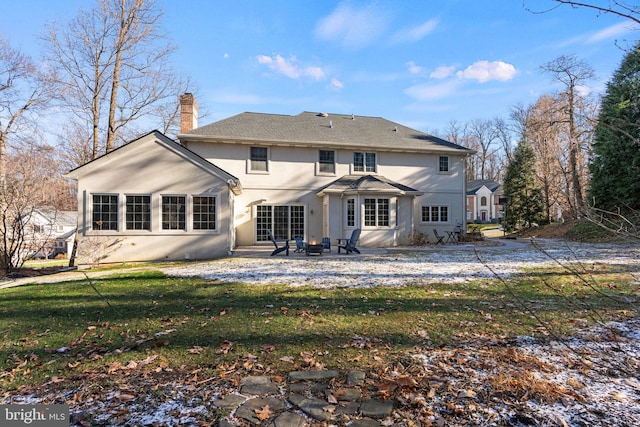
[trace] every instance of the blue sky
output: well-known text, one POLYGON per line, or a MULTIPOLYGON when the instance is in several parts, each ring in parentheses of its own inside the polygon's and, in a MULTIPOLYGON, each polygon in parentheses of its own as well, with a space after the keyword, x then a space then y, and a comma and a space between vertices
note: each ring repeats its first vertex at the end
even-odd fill
MULTIPOLYGON (((298 1, 272 0, 266 1, 156 0, 164 12, 163 23, 170 38, 179 48, 175 57, 175 68, 190 74, 198 86, 196 92, 200 106, 207 114, 201 125, 246 111, 295 115, 303 111, 380 116, 423 131, 444 131, 452 120, 462 124, 476 119, 507 118, 512 105, 533 103, 539 96, 559 89, 550 76, 541 72, 541 65, 563 54, 574 54, 594 68, 597 77, 584 89, 595 95, 601 92, 624 56, 622 48, 640 38, 640 32, 629 20, 584 9, 575 9, 565 6, 542 13, 556 4, 549 0, 460 0, 298 1)), ((35 58, 39 56, 38 37, 47 21, 64 21, 74 16, 80 7, 92 7, 93 0, 1 0, 0 32, 9 38, 11 45, 35 58)))

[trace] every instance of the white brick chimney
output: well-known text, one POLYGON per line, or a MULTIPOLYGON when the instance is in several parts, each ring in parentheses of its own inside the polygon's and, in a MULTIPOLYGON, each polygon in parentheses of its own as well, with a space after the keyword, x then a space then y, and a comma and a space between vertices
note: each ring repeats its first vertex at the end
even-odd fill
POLYGON ((198 105, 196 100, 192 93, 187 93, 180 96, 180 133, 184 133, 188 132, 193 129, 198 127, 198 105))

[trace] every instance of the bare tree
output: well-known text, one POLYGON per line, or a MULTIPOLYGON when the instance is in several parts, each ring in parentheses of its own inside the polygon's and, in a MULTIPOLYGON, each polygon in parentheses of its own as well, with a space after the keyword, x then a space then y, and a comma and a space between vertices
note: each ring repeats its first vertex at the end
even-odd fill
POLYGON ((585 82, 594 77, 593 69, 583 61, 578 59, 575 55, 563 55, 541 66, 544 71, 552 75, 554 79, 564 85, 563 98, 565 102, 562 107, 566 112, 566 120, 568 127, 568 139, 569 145, 568 150, 569 170, 576 211, 579 215, 585 211, 584 187, 586 183, 581 179, 580 168, 581 140, 578 125, 577 111, 580 100, 579 87, 585 82))
POLYGON ((479 149, 477 154, 479 171, 479 179, 489 179, 496 180, 499 173, 495 166, 498 149, 494 147, 497 136, 493 122, 490 120, 473 120, 468 127, 468 136, 473 139, 476 145, 479 149))
POLYGON ((0 34, 0 191, 4 191, 6 187, 7 161, 7 150, 10 137, 19 135, 32 121, 36 113, 48 104, 52 97, 52 93, 48 78, 43 75, 34 65, 29 57, 11 48, 7 39, 0 34))
POLYGON ((159 110, 165 109, 170 102, 172 111, 177 104, 176 99, 189 83, 188 79, 179 78, 170 67, 170 57, 175 49, 166 39, 165 32, 160 25, 162 14, 153 0, 98 0, 97 6, 89 11, 82 11, 65 26, 53 24, 44 38, 47 49, 47 58, 59 70, 60 80, 64 88, 64 105, 72 111, 78 123, 66 132, 81 137, 75 144, 80 151, 80 158, 87 150, 81 146, 87 144, 85 132, 78 132, 78 128, 90 123, 92 128, 91 141, 92 158, 98 157, 100 151, 109 152, 135 133, 135 122, 142 117, 159 116, 159 110))
POLYGON ((524 136, 528 140, 536 155, 536 178, 542 190, 545 214, 545 219, 550 223, 552 216, 561 216, 562 212, 568 212, 572 210, 568 179, 569 175, 562 143, 561 124, 565 121, 562 115, 562 109, 557 107, 557 100, 549 95, 543 95, 533 106, 529 107, 525 115, 526 119, 524 131, 524 136))
MULTIPOLYGON (((568 0, 551 0, 558 4, 551 9, 554 9, 566 5, 576 8, 585 8, 597 11, 598 13, 611 14, 616 15, 640 24, 640 5, 634 1, 609 0, 604 4, 596 4, 596 2, 592 2, 568 0)), ((527 8, 529 10, 535 13, 545 13, 550 10, 537 11, 527 8)))

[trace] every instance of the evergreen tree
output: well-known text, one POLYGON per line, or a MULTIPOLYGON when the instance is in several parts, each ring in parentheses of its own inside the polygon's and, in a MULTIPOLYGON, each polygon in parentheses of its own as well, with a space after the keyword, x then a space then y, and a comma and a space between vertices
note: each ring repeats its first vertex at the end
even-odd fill
POLYGON ((504 182, 504 191, 509 199, 504 226, 507 230, 511 230, 515 229, 517 224, 521 224, 525 227, 530 227, 535 223, 540 221, 544 216, 544 208, 542 192, 536 180, 535 173, 535 153, 527 141, 524 139, 518 143, 512 159, 509 163, 506 170, 504 182))
POLYGON ((590 187, 591 203, 597 208, 611 211, 621 208, 625 210, 640 209, 640 41, 633 50, 629 51, 607 86, 595 132, 595 140, 592 147, 593 153, 590 165, 591 176, 590 187))

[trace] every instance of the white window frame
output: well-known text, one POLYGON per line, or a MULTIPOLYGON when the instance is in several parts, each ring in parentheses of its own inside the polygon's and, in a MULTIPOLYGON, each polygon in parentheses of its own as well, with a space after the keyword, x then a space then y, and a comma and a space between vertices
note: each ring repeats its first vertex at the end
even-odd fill
POLYGON ((189 216, 189 210, 190 198, 185 194, 160 194, 159 205, 159 224, 160 232, 166 233, 179 232, 183 233, 188 230, 189 216), (163 198, 166 197, 180 197, 184 199, 184 228, 164 228, 164 205, 163 198))
POLYGON ((426 224, 449 224, 451 221, 451 209, 449 205, 439 205, 436 204, 432 205, 422 205, 420 212, 420 222, 426 224), (446 207, 447 213, 447 217, 446 221, 441 221, 442 215, 442 209, 446 207), (437 208, 438 213, 437 214, 437 220, 432 220, 432 216, 433 208, 437 208), (429 210, 429 219, 425 221, 423 213, 425 208, 429 210))
POLYGON ((451 161, 449 156, 439 156, 438 159, 438 173, 443 174, 450 174, 451 172, 451 161), (443 164, 444 166, 443 160, 446 159, 446 169, 443 169, 443 164))
POLYGON ((148 193, 126 193, 123 198, 121 202, 121 209, 125 210, 122 217, 123 225, 124 225, 123 229, 130 234, 141 233, 149 233, 154 231, 154 199, 152 194, 148 193), (127 197, 149 197, 149 227, 141 229, 133 228, 129 228, 127 225, 127 197))
POLYGON ((392 227, 392 198, 386 197, 381 197, 373 196, 371 197, 364 197, 362 201, 363 218, 362 222, 363 226, 370 229, 374 228, 378 229, 382 228, 386 229, 392 227), (374 200, 374 224, 367 225, 366 204, 367 200, 374 200), (381 225, 380 212, 381 201, 386 201, 386 224, 381 225))
POLYGON ((187 210, 187 226, 188 230, 192 233, 207 234, 220 234, 220 204, 221 198, 219 193, 203 193, 201 194, 190 194, 188 199, 187 210), (193 197, 210 197, 215 199, 215 229, 193 229, 193 218, 195 211, 193 201, 193 197))
POLYGON ((316 163, 316 174, 318 175, 331 176, 335 176, 336 174, 336 151, 334 150, 320 149, 318 151, 318 160, 316 163), (333 161, 332 165, 334 170, 330 172, 321 170, 322 166, 323 165, 327 165, 330 163, 322 162, 320 161, 321 153, 322 151, 328 152, 332 152, 333 154, 333 161))
POLYGON ((123 199, 122 194, 106 192, 96 192, 89 194, 88 212, 86 214, 86 221, 90 225, 89 229, 90 233, 96 235, 120 233, 123 229, 123 214, 124 214, 122 205, 123 203, 123 199), (116 217, 115 221, 116 227, 115 229, 104 229, 96 228, 96 225, 93 220, 94 208, 94 196, 107 196, 116 198, 116 217))
POLYGON ((377 164, 378 166, 378 156, 376 152, 355 151, 353 152, 352 167, 352 173, 357 174, 369 174, 371 173, 376 174, 378 169, 377 164), (356 154, 362 154, 362 170, 357 170, 356 161, 356 154), (368 158, 372 157, 374 158, 373 170, 368 169, 368 158))
POLYGON ((248 152, 247 159, 247 174, 270 174, 270 164, 271 152, 270 147, 261 146, 257 145, 247 147, 248 152), (252 157, 251 153, 253 148, 258 148, 266 150, 266 170, 256 169, 252 169, 252 157))

